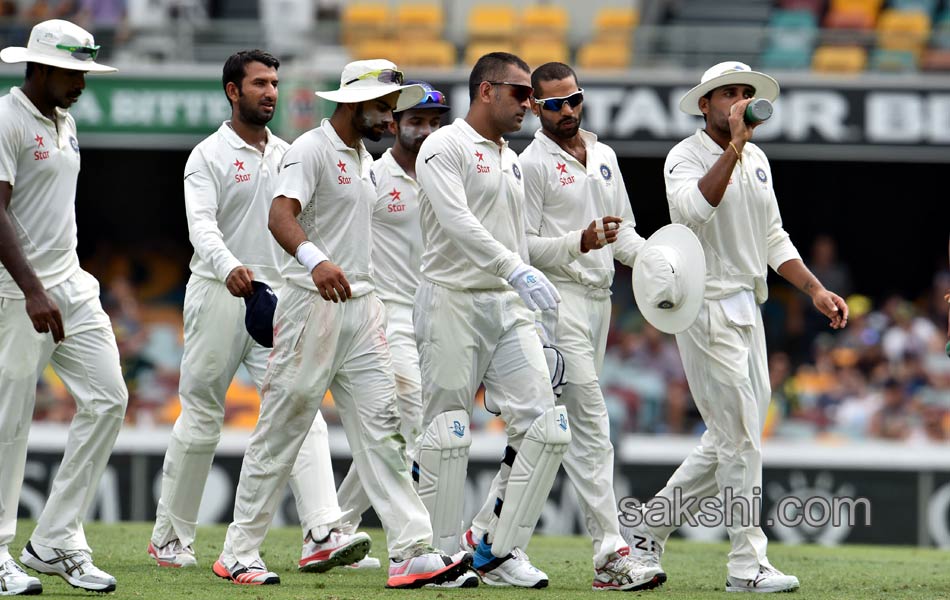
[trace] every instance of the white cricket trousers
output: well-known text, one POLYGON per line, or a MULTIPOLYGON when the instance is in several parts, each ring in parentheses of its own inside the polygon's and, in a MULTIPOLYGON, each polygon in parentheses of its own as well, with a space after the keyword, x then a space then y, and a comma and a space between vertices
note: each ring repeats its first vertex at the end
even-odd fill
MULTIPOLYGON (((407 461, 407 470, 411 461, 415 457, 424 429, 422 425, 422 399, 419 357, 414 335, 412 319, 412 306, 394 302, 384 302, 387 316, 386 334, 391 353, 396 390, 396 403, 401 422, 400 430, 406 443, 407 461)), ((337 493, 337 497, 346 522, 346 529, 351 532, 356 531, 363 513, 370 508, 371 502, 360 482, 356 467, 352 464, 337 493)))
MULTIPOLYGON (((556 284, 561 296, 556 333, 556 344, 565 358, 565 378, 566 382, 559 401, 567 408, 572 430, 572 440, 561 464, 573 485, 593 543, 593 561, 596 569, 605 565, 616 551, 627 546, 620 534, 614 486, 614 450, 610 442, 609 421, 599 379, 602 368, 611 314, 610 291, 557 280, 556 284)), ((473 521, 474 532, 479 535, 488 528, 495 507, 497 474, 486 502, 473 521)))
MULTIPOLYGON (((555 404, 549 372, 532 313, 514 290, 458 291, 424 280, 417 291, 414 319, 423 383, 423 422, 428 423, 444 412, 463 409, 471 416, 477 389, 484 382, 486 403, 505 420, 508 446, 517 451, 527 430, 535 420, 555 404)), ((496 498, 504 499, 510 469, 504 467, 495 477, 486 506, 490 506, 483 530, 492 540, 497 519, 494 512, 496 498)))
POLYGON ((432 535, 427 512, 412 485, 405 461, 405 445, 400 433, 391 360, 385 333, 385 309, 373 292, 337 304, 323 300, 318 293, 290 284, 284 286, 275 316, 275 346, 263 381, 261 414, 245 454, 235 502, 234 521, 227 531, 224 554, 247 565, 257 558, 291 468, 327 389, 332 392, 361 481, 385 529, 390 558, 403 559, 419 544, 430 544, 432 535))
MULTIPOLYGON (((179 389, 181 413, 174 426, 164 460, 162 486, 152 538, 154 545, 162 546, 177 538, 186 546, 194 543, 200 504, 224 421, 226 392, 239 366, 243 363, 259 390, 263 379, 270 350, 254 342, 244 326, 245 304, 244 299, 232 296, 223 282, 192 275, 187 285, 184 307, 185 338, 179 389)), ((311 530, 315 540, 325 537, 342 516, 334 491, 335 486, 328 448, 328 431, 322 415, 318 412, 298 457, 290 480, 304 536, 311 530)), ((275 287, 275 292, 280 296, 281 288, 275 287)))
POLYGON ((121 371, 117 347, 111 324, 99 301, 99 285, 93 276, 80 269, 63 283, 47 290, 61 312, 66 338, 59 344, 54 343, 51 335, 37 333, 27 315, 24 299, 0 298, 0 458, 0 553, 5 551, 14 538, 18 503, 23 478, 38 377, 49 363, 75 400, 77 410, 70 425, 63 458, 54 480, 44 509, 31 536, 33 542, 60 549, 89 551, 82 524, 96 491, 124 417, 128 395, 121 371))
MULTIPOLYGON (((675 489, 680 489, 684 502, 696 497, 696 511, 702 498, 716 496, 728 487, 732 489, 733 496, 753 499, 753 489, 762 487, 761 433, 770 398, 770 385, 763 323, 759 309, 752 310, 746 326, 727 316, 719 300, 705 300, 695 324, 676 337, 693 399, 707 427, 698 445, 674 473, 664 488, 656 495, 672 500, 675 489)), ((733 525, 727 528, 731 544, 727 567, 729 575, 741 579, 755 579, 760 565, 769 565, 766 555, 767 539, 761 528, 749 523, 749 510, 743 515, 736 503, 732 509, 733 525)), ((663 542, 676 527, 668 522, 664 527, 650 527, 651 533, 663 542)))

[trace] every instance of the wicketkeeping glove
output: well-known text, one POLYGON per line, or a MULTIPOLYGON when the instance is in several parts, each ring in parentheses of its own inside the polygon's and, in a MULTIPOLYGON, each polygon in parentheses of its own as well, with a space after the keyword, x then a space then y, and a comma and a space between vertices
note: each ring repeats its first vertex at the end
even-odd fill
POLYGON ((538 270, 525 263, 523 263, 513 271, 508 280, 512 287, 516 290, 530 310, 551 310, 556 308, 561 299, 557 290, 550 282, 545 275, 538 270))

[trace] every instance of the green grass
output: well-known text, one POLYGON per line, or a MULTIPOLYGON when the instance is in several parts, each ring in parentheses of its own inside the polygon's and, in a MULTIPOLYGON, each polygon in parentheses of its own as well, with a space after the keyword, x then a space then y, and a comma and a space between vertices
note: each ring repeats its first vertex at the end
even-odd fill
MULTIPOLYGON (((384 569, 365 571, 337 569, 325 574, 300 574, 295 569, 300 550, 300 531, 293 527, 272 530, 261 553, 268 566, 282 577, 280 586, 248 587, 233 585, 212 575, 210 568, 221 547, 226 529, 222 526, 200 528, 196 545, 199 568, 187 570, 157 568, 145 552, 152 524, 138 523, 104 524, 93 523, 86 526, 87 537, 95 552, 95 563, 118 578, 116 598, 179 599, 219 599, 357 600, 381 598, 391 599, 421 595, 426 598, 477 597, 504 600, 536 596, 547 600, 586 597, 604 598, 604 593, 591 592, 592 566, 589 540, 581 537, 534 537, 529 549, 532 562, 551 577, 551 587, 541 591, 481 586, 472 590, 385 590, 385 544, 381 530, 371 530, 375 547, 371 554, 383 560, 384 569)), ((797 575, 803 584, 795 599, 950 599, 950 552, 908 547, 851 546, 833 548, 771 544, 769 558, 780 570, 797 575)), ((630 594, 639 598, 682 599, 724 598, 725 563, 728 545, 670 540, 662 563, 670 579, 658 590, 630 594)), ((58 577, 41 576, 45 597, 89 595, 72 588, 58 577)), ((32 523, 21 521, 11 552, 17 557, 31 530, 32 523)))

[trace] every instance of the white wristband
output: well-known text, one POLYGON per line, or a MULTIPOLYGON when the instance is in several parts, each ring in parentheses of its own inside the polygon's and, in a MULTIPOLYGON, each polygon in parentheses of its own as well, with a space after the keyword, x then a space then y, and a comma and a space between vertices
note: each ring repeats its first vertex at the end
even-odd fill
POLYGON ((322 262, 330 259, 322 252, 310 241, 305 241, 298 246, 295 253, 296 260, 307 269, 308 273, 313 271, 316 266, 322 262))

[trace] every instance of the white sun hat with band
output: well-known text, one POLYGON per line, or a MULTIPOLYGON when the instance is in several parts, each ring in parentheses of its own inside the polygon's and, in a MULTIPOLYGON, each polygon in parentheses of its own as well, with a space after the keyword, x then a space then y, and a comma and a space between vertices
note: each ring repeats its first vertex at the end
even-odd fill
POLYGON ((55 19, 42 22, 33 27, 26 47, 8 47, 0 51, 0 60, 6 63, 15 63, 32 62, 70 70, 100 73, 116 72, 116 68, 95 62, 100 47, 95 44, 94 37, 86 30, 68 21, 55 19))
POLYGON ((680 110, 688 114, 702 116, 702 112, 699 107, 699 99, 714 89, 728 85, 745 84, 754 88, 756 98, 763 98, 773 102, 779 95, 780 89, 778 82, 772 77, 764 73, 753 71, 747 64, 736 61, 726 61, 718 64, 706 70, 701 79, 700 84, 694 87, 682 97, 679 103, 680 110))
POLYGON ((697 236, 683 224, 670 224, 660 229, 651 236, 639 251, 633 269, 633 289, 638 308, 648 322, 661 331, 673 334, 683 332, 692 325, 698 316, 704 297, 706 269, 704 252, 697 236))
POLYGON ((384 59, 371 59, 348 63, 344 68, 341 76, 340 87, 336 90, 314 92, 318 97, 337 103, 358 103, 382 97, 397 91, 401 92, 396 103, 395 111, 401 111, 413 107, 425 98, 426 91, 421 85, 415 84, 403 85, 404 80, 403 75, 392 62, 384 59))

